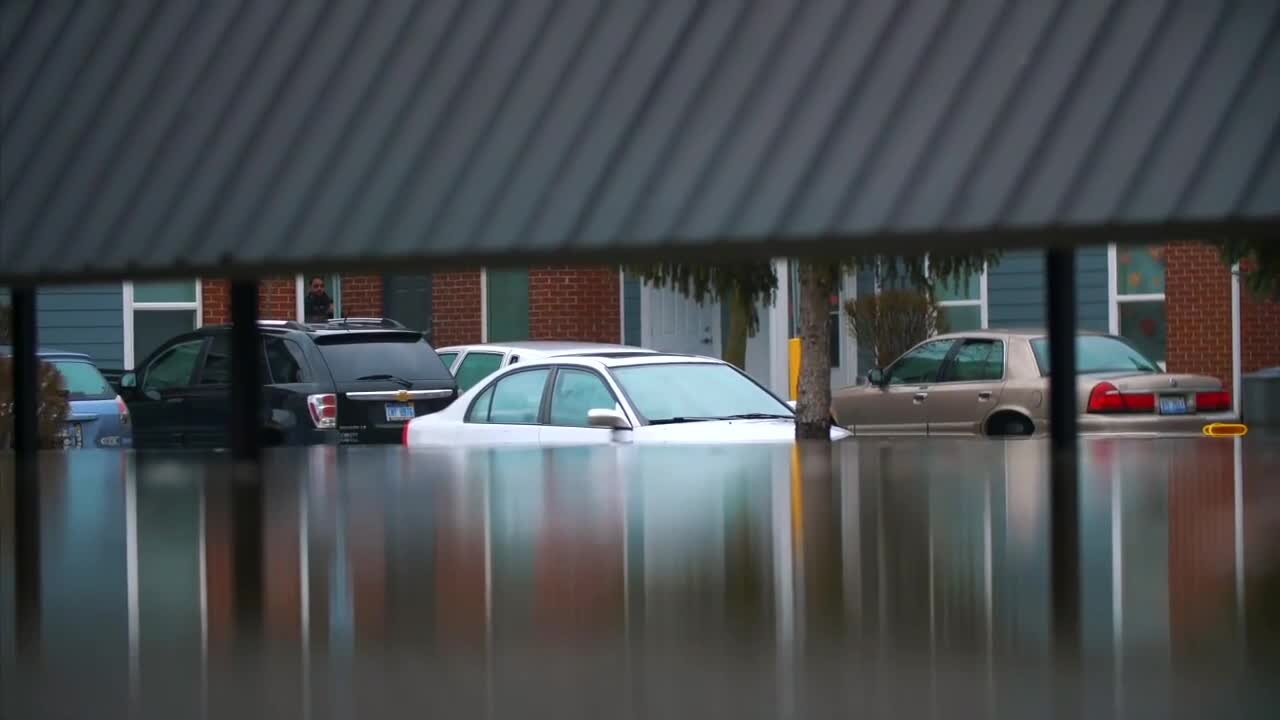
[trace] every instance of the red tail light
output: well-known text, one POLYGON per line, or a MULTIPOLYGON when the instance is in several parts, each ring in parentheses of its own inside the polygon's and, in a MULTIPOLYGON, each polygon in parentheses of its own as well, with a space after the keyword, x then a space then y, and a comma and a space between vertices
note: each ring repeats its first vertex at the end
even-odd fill
POLYGON ((1089 413, 1103 414, 1114 413, 1154 413, 1156 400, 1154 393, 1122 393, 1112 384, 1108 382, 1102 382, 1095 386, 1091 392, 1087 409, 1089 413))
POLYGON ((122 425, 129 425, 130 417, 127 405, 121 397, 117 395, 116 400, 119 415, 119 419, 122 425))
POLYGON ((315 427, 321 429, 333 429, 337 427, 337 400, 335 394, 321 394, 317 395, 309 395, 307 399, 308 409, 315 427))
POLYGON ((1218 412, 1230 410, 1232 405, 1232 397, 1230 393, 1225 391, 1213 391, 1211 392, 1201 392, 1196 394, 1196 409, 1200 412, 1218 412))
POLYGON ((411 422, 405 422, 402 428, 402 446, 407 447, 409 446, 409 435, 411 422))

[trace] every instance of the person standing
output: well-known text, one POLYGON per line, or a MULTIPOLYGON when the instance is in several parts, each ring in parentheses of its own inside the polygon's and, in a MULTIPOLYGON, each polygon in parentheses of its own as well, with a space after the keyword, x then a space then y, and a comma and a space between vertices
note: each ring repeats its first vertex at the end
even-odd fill
POLYGON ((326 291, 324 279, 318 275, 311 278, 309 291, 305 301, 305 317, 307 323, 323 323, 333 318, 333 301, 326 291))

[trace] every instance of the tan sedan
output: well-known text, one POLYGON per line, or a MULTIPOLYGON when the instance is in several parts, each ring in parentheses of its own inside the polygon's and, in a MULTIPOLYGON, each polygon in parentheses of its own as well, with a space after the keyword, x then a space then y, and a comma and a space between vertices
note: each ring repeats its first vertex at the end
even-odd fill
MULTIPOLYGON (((857 435, 1034 435, 1048 431, 1048 341, 1044 332, 987 330, 938 336, 915 346, 886 369, 870 371, 867 385, 838 389, 833 395, 833 416, 838 424, 857 435)), ((1206 424, 1235 421, 1231 395, 1217 379, 1205 376, 1167 373, 1121 337, 1083 333, 1077 337, 1077 364, 1081 433, 1200 434, 1206 424)))

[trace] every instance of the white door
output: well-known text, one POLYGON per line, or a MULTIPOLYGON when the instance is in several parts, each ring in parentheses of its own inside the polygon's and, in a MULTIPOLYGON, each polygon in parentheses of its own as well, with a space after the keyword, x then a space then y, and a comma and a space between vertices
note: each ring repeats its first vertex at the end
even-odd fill
POLYGON ((660 351, 716 357, 720 357, 720 341, 719 305, 715 303, 700 304, 676 291, 644 285, 641 298, 642 346, 660 351))

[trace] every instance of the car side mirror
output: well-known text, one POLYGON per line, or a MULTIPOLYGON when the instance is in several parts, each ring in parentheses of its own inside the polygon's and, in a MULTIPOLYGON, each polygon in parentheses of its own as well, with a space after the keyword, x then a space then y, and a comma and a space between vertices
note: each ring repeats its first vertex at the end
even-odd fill
POLYGON ((869 371, 867 376, 869 385, 870 384, 877 387, 883 387, 886 383, 886 377, 884 371, 878 368, 869 371))
POLYGON ((631 429, 631 425, 623 413, 615 409, 592 409, 588 411, 588 423, 591 427, 598 428, 605 428, 615 430, 627 430, 631 429))
POLYGON ((136 389, 137 385, 137 375, 133 372, 127 372, 122 375, 120 381, 120 388, 129 390, 136 389))

